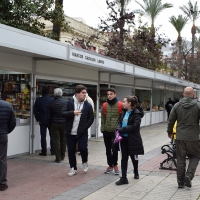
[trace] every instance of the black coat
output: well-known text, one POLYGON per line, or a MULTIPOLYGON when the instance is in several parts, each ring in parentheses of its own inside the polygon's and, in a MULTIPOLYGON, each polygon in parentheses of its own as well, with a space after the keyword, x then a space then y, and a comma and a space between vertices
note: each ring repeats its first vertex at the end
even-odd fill
POLYGON ((61 112, 64 105, 67 104, 67 101, 60 96, 56 96, 53 101, 52 101, 48 104, 47 111, 47 122, 49 127, 52 124, 62 124, 66 123, 66 119, 62 116, 61 112))
POLYGON ((166 107, 167 112, 170 112, 174 104, 175 104, 174 101, 170 100, 166 102, 168 103, 165 104, 165 109, 166 107))
POLYGON ((142 112, 137 109, 134 109, 130 114, 128 120, 127 126, 126 127, 122 127, 122 121, 124 116, 126 112, 123 112, 122 116, 118 125, 118 131, 121 133, 127 133, 128 135, 128 143, 129 155, 143 155, 144 153, 144 151, 142 139, 140 134, 140 130, 141 118, 142 118, 144 114, 142 110, 142 112))
POLYGON ((41 97, 37 98, 34 105, 34 113, 36 121, 43 124, 47 124, 47 110, 48 104, 52 101, 53 101, 54 98, 49 96, 49 95, 46 94, 41 97))
POLYGON ((13 131, 16 125, 16 117, 15 119, 13 108, 11 104, 3 100, 0 100, 0 135, 7 134, 8 134, 13 131))
MULTIPOLYGON (((80 119, 77 132, 77 137, 79 137, 83 135, 88 134, 88 129, 92 124, 94 120, 94 116, 93 109, 90 103, 86 100, 84 103, 81 116, 80 119)), ((72 126, 73 128, 74 114, 74 99, 70 99, 72 100, 68 100, 67 104, 63 107, 62 112, 62 116, 66 118, 66 124, 65 128, 66 134, 71 134, 72 126)))

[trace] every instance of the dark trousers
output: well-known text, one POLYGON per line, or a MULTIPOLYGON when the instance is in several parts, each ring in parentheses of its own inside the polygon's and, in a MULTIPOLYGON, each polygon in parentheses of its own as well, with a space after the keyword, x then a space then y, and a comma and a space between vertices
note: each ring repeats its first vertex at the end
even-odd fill
POLYGON ((66 143, 65 128, 65 124, 52 124, 50 128, 52 141, 55 153, 56 159, 58 161, 63 160, 65 157, 66 147, 66 143))
POLYGON ((171 112, 167 110, 168 119, 169 119, 170 113, 171 112))
POLYGON ((39 124, 40 126, 41 142, 41 148, 42 148, 41 152, 44 154, 48 153, 47 152, 47 144, 46 137, 47 129, 48 127, 50 138, 50 148, 51 154, 54 154, 54 150, 52 142, 51 137, 50 131, 48 125, 45 123, 41 123, 39 124))
POLYGON ((200 142, 199 140, 195 141, 188 141, 180 140, 176 140, 177 161, 177 182, 180 183, 184 183, 185 175, 190 177, 191 181, 193 179, 195 172, 199 162, 200 146, 200 142), (186 157, 188 154, 189 162, 188 167, 186 172, 186 157))
MULTIPOLYGON (((121 155, 122 153, 121 161, 121 165, 122 177, 126 178, 127 176, 128 160, 129 156, 128 141, 128 137, 122 137, 124 138, 120 141, 121 149, 121 155)), ((135 160, 135 156, 134 155, 130 155, 132 162, 134 170, 134 174, 137 175, 138 175, 138 160, 135 160)))
POLYGON ((103 132, 104 144, 105 144, 106 152, 107 160, 107 164, 111 167, 115 166, 119 163, 117 163, 118 159, 118 151, 114 151, 112 150, 113 144, 113 142, 115 135, 113 132, 103 132))
POLYGON ((3 134, 5 135, 0 135, 0 184, 6 184, 7 182, 6 175, 7 177, 7 150, 8 142, 8 138, 7 134, 3 134))
POLYGON ((70 167, 75 169, 76 170, 77 170, 77 166, 76 155, 76 143, 78 143, 78 147, 81 155, 82 161, 82 163, 86 163, 88 160, 88 135, 84 135, 77 138, 77 136, 75 135, 68 135, 67 133, 66 137, 68 152, 69 161, 70 167))

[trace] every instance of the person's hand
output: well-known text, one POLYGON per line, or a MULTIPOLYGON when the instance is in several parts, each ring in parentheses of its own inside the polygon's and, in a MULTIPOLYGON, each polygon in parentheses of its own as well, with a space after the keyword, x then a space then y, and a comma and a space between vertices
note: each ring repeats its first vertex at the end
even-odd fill
POLYGON ((168 132, 168 136, 171 140, 172 138, 172 134, 173 136, 172 132, 170 135, 168 132))
POLYGON ((82 114, 83 113, 79 110, 75 110, 74 113, 75 116, 82 114))

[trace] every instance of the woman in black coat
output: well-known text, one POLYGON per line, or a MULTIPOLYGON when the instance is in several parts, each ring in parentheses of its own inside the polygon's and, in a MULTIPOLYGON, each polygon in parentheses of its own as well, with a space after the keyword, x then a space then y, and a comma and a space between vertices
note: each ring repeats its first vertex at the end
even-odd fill
POLYGON ((138 155, 143 155, 144 151, 142 139, 140 133, 140 129, 141 119, 144 115, 143 111, 138 106, 138 101, 137 97, 133 96, 128 96, 124 98, 123 103, 124 112, 118 126, 118 130, 121 135, 123 139, 120 142, 122 159, 121 157, 121 166, 122 176, 119 181, 116 182, 116 185, 128 184, 127 173, 128 162, 128 158, 130 155, 133 164, 134 170, 134 177, 135 179, 139 179, 138 168, 138 155))

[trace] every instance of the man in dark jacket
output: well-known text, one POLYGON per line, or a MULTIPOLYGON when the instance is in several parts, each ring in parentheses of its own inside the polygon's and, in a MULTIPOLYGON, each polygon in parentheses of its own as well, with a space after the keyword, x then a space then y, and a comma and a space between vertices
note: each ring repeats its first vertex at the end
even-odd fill
MULTIPOLYGON (((47 107, 50 102, 53 101, 53 98, 49 96, 49 88, 47 87, 43 87, 42 93, 42 97, 37 98, 35 102, 34 109, 34 113, 36 121, 39 122, 40 127, 41 141, 41 149, 42 147, 41 153, 38 154, 41 156, 47 156, 47 145, 46 136, 47 128, 49 129, 47 122, 47 107)), ((54 152, 52 142, 50 138, 51 154, 54 155, 54 152)), ((51 135, 50 133, 50 137, 51 139, 51 135)))
POLYGON ((76 154, 76 142, 78 142, 78 145, 82 160, 84 172, 87 172, 88 168, 88 163, 87 165, 88 157, 88 128, 92 125, 94 118, 93 109, 91 105, 86 99, 87 88, 85 86, 81 85, 77 85, 75 89, 75 94, 71 100, 68 100, 67 104, 63 107, 62 112, 62 117, 63 115, 66 119, 66 128, 65 126, 66 133, 66 137, 68 150, 69 164, 70 162, 71 171, 67 174, 70 176, 74 176, 77 172, 77 166, 75 152, 76 154))
POLYGON ((172 108, 174 104, 174 100, 173 102, 170 97, 169 99, 165 105, 165 107, 167 111, 168 115, 168 120, 169 118, 169 116, 172 108))
POLYGON ((176 136, 176 142, 177 164, 177 176, 178 188, 182 188, 185 186, 191 188, 191 180, 193 179, 197 166, 199 162, 200 154, 199 126, 200 112, 200 105, 194 97, 194 91, 192 87, 187 87, 184 89, 183 98, 179 102, 175 104, 171 111, 169 119, 167 131, 170 138, 172 137, 174 123, 177 121, 176 136), (189 164, 186 172, 186 158, 187 154, 189 158, 189 164))
POLYGON ((8 188, 6 176, 7 176, 7 152, 8 140, 8 136, 7 134, 11 133, 14 129, 16 125, 16 117, 15 119, 13 108, 11 104, 5 101, 1 100, 0 101, 0 191, 3 191, 7 189, 8 188))
POLYGON ((54 90, 54 100, 49 103, 47 110, 47 119, 48 127, 50 127, 51 136, 54 149, 56 158, 55 161, 56 162, 60 163, 60 161, 64 160, 65 156, 66 148, 66 142, 65 129, 65 125, 66 119, 61 116, 61 111, 63 107, 66 103, 66 99, 65 101, 62 97, 62 93, 63 95, 62 89, 58 88, 57 88, 55 89, 54 90))

